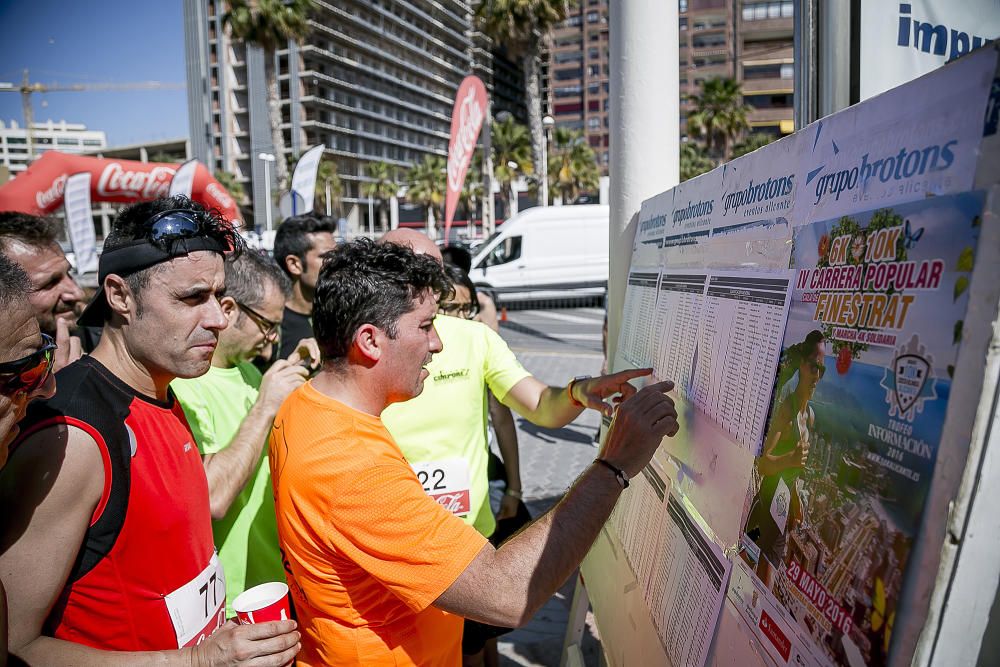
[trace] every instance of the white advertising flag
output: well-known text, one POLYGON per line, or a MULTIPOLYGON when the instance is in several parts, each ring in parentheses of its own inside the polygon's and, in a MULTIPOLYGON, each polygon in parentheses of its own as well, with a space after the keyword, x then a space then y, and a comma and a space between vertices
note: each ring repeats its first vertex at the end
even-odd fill
POLYGON ((185 162, 178 167, 170 183, 169 190, 169 196, 182 195, 188 197, 192 196, 191 195, 196 169, 198 164, 197 160, 192 159, 185 162))
POLYGON ((860 25, 860 98, 864 100, 927 73, 960 56, 1000 36, 1000 0, 907 0, 903 2, 884 0, 862 0, 860 25))
POLYGON ((95 233, 91 211, 91 175, 88 171, 70 175, 66 181, 64 191, 64 209, 67 228, 76 259, 76 267, 78 274, 97 272, 98 266, 95 233))
POLYGON ((324 145, 317 145, 308 150, 299 158, 294 170, 291 183, 291 190, 302 199, 292 198, 296 208, 292 213, 296 215, 311 212, 314 206, 315 188, 319 165, 324 151, 324 145))

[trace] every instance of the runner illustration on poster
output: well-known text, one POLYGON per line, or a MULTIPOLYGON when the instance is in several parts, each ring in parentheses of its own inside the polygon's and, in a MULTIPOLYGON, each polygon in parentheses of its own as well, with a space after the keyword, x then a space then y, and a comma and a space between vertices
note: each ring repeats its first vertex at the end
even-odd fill
POLYGON ((758 580, 750 588, 733 572, 740 589, 736 606, 779 665, 789 660, 789 646, 804 646, 815 659, 839 665, 885 665, 888 661, 895 613, 933 475, 966 308, 983 203, 980 193, 965 193, 914 202, 805 225, 795 230, 792 257, 795 280, 770 420, 748 494, 741 553, 744 569, 758 580), (791 627, 796 638, 776 642, 774 627, 791 627))

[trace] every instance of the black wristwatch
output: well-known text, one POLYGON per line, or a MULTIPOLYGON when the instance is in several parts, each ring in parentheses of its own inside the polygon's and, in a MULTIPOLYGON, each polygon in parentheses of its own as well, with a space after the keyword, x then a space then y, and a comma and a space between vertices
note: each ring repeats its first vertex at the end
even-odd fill
POLYGON ((624 471, 606 460, 601 458, 598 458, 593 461, 596 463, 602 464, 613 472, 617 481, 623 490, 629 487, 629 477, 624 471))

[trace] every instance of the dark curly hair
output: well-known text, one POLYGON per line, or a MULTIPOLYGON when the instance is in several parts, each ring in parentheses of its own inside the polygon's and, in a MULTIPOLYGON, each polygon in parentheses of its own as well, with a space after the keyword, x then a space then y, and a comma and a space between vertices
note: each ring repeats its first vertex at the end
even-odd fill
POLYGON ((310 213, 287 218, 279 225, 275 234, 273 256, 277 263, 289 276, 286 259, 290 256, 295 256, 304 262, 306 253, 312 248, 312 241, 307 235, 317 233, 337 233, 337 224, 333 218, 310 213))
POLYGON ((58 242, 62 234, 63 226, 59 221, 53 218, 33 215, 15 211, 2 211, 0 215, 0 252, 6 251, 7 245, 10 241, 17 241, 33 247, 44 247, 58 242))
MULTIPOLYGON (((149 238, 151 233, 149 222, 158 213, 178 209, 192 213, 199 223, 199 231, 197 236, 215 239, 223 246, 230 249, 229 257, 239 256, 246 248, 245 242, 232 223, 224 218, 218 209, 209 209, 185 196, 178 195, 134 204, 121 210, 112 225, 103 247, 104 252, 128 245, 133 242, 149 238)), ((154 266, 121 276, 135 295, 140 315, 142 306, 142 292, 148 285, 150 278, 163 265, 154 266)))
POLYGON ((398 319, 414 309, 414 300, 429 289, 437 299, 452 297, 452 287, 442 267, 430 256, 414 253, 409 247, 393 243, 377 243, 365 237, 342 244, 326 255, 317 283, 313 314, 313 330, 325 362, 331 362, 335 366, 346 358, 355 332, 364 324, 372 324, 383 330, 391 339, 396 337, 398 319))

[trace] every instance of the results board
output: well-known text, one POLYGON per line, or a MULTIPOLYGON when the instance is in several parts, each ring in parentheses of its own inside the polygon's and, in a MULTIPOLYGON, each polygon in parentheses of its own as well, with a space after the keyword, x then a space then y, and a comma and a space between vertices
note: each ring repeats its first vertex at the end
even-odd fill
POLYGON ((980 144, 998 130, 986 111, 996 106, 997 50, 985 49, 930 75, 810 125, 797 133, 643 202, 638 221, 613 368, 652 367, 654 380, 673 379, 681 429, 675 438, 665 440, 653 460, 622 499, 582 569, 611 664, 903 665, 913 649, 919 613, 902 602, 915 599, 927 609, 928 584, 913 565, 920 543, 955 376, 986 199, 975 187, 980 144))

